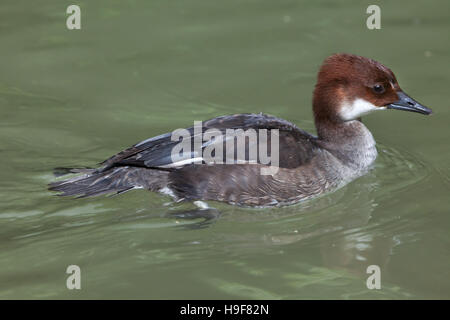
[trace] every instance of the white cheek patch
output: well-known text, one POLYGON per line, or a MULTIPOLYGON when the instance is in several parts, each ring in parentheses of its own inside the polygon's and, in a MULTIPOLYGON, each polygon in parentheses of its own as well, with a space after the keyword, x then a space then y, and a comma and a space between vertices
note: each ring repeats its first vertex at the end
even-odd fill
POLYGON ((343 103, 340 108, 339 113, 341 119, 347 121, 354 120, 362 116, 377 110, 383 110, 387 107, 378 107, 367 101, 363 99, 357 99, 350 103, 348 102, 343 103))

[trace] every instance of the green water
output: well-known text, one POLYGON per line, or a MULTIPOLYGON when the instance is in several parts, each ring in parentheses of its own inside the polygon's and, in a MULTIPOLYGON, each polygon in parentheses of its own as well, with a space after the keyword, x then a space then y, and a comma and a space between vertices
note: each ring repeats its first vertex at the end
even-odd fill
POLYGON ((0 299, 23 298, 146 298, 157 299, 208 298, 293 299, 316 298, 362 299, 369 298, 450 298, 450 164, 450 90, 450 1, 381 1, 382 30, 366 29, 366 8, 373 1, 234 1, 163 1, 33 1, 1 0, 0 13, 0 299), (193 228, 200 220, 168 219, 167 214, 193 208, 191 204, 172 204, 169 197, 139 190, 116 197, 78 200, 59 198, 46 190, 46 184, 53 180, 52 169, 59 166, 91 166, 137 141, 219 115, 244 112, 263 112, 283 117, 310 131, 314 131, 310 104, 316 73, 323 59, 333 52, 348 52, 371 57, 394 69, 402 89, 436 112, 431 117, 396 111, 379 112, 364 119, 378 143, 379 157, 372 172, 333 193, 298 205, 275 209, 245 209, 210 202, 223 213, 218 221, 206 228, 193 228), (66 29, 67 5, 80 4, 82 29, 70 31, 66 29), (366 288, 366 267, 373 264, 381 267, 381 291, 366 288), (81 290, 66 289, 66 267, 75 264, 81 267, 81 290))

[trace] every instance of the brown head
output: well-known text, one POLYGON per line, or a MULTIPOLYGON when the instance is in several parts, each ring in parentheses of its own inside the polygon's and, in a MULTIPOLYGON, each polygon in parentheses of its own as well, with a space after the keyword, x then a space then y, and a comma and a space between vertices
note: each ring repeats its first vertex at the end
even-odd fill
POLYGON ((318 78, 313 97, 313 109, 315 121, 319 136, 321 127, 331 123, 341 123, 358 119, 364 115, 377 110, 394 109, 416 112, 424 114, 431 114, 431 109, 425 107, 404 93, 401 89, 392 71, 380 63, 371 59, 360 56, 348 54, 334 54, 326 59, 323 63, 318 74, 318 78))

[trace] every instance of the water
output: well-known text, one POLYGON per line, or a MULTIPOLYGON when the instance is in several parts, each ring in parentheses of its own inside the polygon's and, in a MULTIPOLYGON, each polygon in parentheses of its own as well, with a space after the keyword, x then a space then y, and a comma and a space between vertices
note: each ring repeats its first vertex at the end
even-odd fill
POLYGON ((0 166, 0 298, 154 298, 241 298, 276 299, 329 298, 350 299, 381 298, 407 299, 450 298, 450 266, 449 206, 450 172, 448 86, 450 80, 449 59, 450 3, 444 0, 414 3, 381 1, 382 29, 374 32, 365 28, 367 1, 172 1, 77 1, 82 11, 82 31, 68 31, 65 26, 67 3, 54 0, 36 2, 3 0, 0 6, 0 166), (76 200, 56 197, 46 190, 46 184, 53 180, 52 169, 59 166, 91 166, 137 141, 223 114, 261 111, 288 119, 313 132, 310 103, 317 70, 325 56, 335 52, 349 52, 374 58, 393 68, 403 89, 435 112, 431 117, 396 111, 379 112, 364 119, 378 143, 379 157, 373 170, 338 191, 298 205, 275 209, 245 209, 210 202, 223 213, 220 219, 206 228, 195 228, 201 220, 166 218, 171 213, 193 208, 191 204, 171 204, 168 197, 138 190, 117 197, 76 200), (82 271, 82 290, 66 289, 66 267, 75 263, 82 271), (382 290, 368 290, 366 268, 374 263, 382 268, 382 290))

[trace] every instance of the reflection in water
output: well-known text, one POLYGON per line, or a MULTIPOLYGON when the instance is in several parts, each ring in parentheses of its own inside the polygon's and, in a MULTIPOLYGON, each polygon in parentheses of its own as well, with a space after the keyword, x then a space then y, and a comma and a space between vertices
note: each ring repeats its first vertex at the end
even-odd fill
MULTIPOLYGON (((319 249, 325 266, 331 269, 339 268, 358 277, 367 277, 366 269, 370 265, 378 265, 382 271, 387 271, 389 260, 393 252, 393 248, 400 243, 396 229, 388 226, 392 221, 383 222, 373 214, 378 205, 377 199, 381 198, 385 201, 387 197, 393 198, 397 197, 397 192, 425 178, 430 173, 422 163, 411 155, 382 145, 378 147, 381 152, 375 169, 357 182, 357 189, 351 185, 342 196, 334 203, 319 209, 318 215, 322 211, 327 212, 321 216, 327 221, 316 221, 310 229, 304 230, 295 230, 289 234, 270 235, 265 239, 274 245, 282 246, 299 242, 309 245, 313 242, 319 243, 319 249), (391 180, 400 175, 408 179, 396 179, 394 184, 391 180), (380 179, 378 172, 389 171, 383 174, 380 179), (327 215, 333 211, 337 212, 331 217, 327 215)), ((321 199, 317 199, 315 205, 319 205, 321 199)), ((390 281, 388 277, 382 279, 390 281)))

